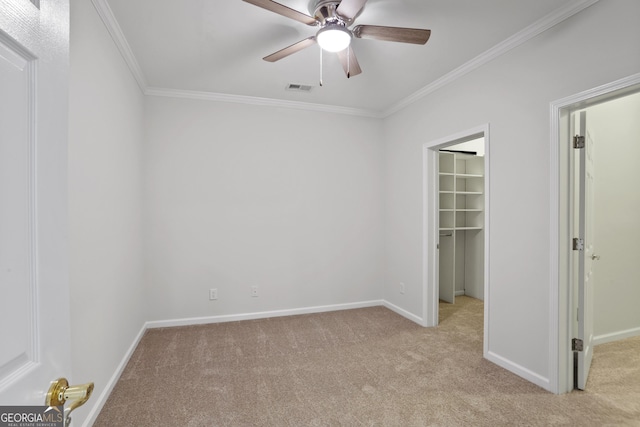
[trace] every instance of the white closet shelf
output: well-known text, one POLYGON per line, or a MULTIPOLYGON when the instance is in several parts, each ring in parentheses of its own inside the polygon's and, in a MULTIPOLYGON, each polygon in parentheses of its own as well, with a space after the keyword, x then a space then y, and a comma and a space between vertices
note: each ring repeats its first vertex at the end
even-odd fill
POLYGON ((456 191, 456 194, 463 195, 482 195, 483 193, 484 192, 466 191, 456 191))
POLYGON ((440 177, 441 176, 453 176, 464 179, 471 178, 483 178, 484 176, 485 175, 479 174, 471 174, 461 173, 443 172, 439 172, 440 177))
POLYGON ((484 228, 480 227, 443 227, 439 228, 439 231, 452 231, 456 230, 457 231, 476 230, 481 230, 484 228))

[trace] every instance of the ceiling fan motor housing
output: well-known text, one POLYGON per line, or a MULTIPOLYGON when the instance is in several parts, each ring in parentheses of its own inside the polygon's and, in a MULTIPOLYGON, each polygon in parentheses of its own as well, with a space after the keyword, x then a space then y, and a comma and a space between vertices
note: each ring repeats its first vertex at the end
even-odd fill
POLYGON ((318 20, 321 26, 324 26, 330 24, 336 24, 343 25, 346 27, 350 26, 354 22, 355 18, 349 19, 340 16, 337 10, 341 2, 340 0, 313 0, 310 4, 310 11, 314 17, 318 20))

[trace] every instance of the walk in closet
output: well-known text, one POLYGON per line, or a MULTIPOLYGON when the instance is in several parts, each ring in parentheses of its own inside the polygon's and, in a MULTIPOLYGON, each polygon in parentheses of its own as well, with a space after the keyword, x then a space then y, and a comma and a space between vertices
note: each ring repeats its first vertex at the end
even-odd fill
POLYGON ((457 151, 458 146, 453 146, 439 152, 439 160, 439 299, 451 303, 455 303, 455 296, 465 295, 484 300, 484 161, 483 152, 467 151, 457 151))

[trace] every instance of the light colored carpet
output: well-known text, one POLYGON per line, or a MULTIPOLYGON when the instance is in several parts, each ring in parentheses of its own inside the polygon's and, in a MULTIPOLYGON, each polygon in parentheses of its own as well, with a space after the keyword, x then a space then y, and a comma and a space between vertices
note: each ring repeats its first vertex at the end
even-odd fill
POLYGON ((144 336, 94 425, 111 427, 128 426, 502 426, 640 426, 640 337, 597 347, 587 391, 558 396, 551 394, 482 358, 483 302, 460 296, 455 305, 441 304, 441 325, 436 328, 423 328, 383 307, 229 323, 149 330, 144 336))

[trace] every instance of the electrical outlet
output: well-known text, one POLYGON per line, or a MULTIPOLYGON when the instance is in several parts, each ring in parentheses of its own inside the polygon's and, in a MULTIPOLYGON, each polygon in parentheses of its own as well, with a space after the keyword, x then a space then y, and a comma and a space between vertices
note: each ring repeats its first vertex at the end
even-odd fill
POLYGON ((405 284, 402 282, 400 282, 399 285, 399 290, 401 294, 405 294, 405 284))
POLYGON ((218 290, 214 288, 209 290, 209 299, 212 300, 217 300, 218 298, 218 290))
POLYGON ((258 286, 254 286, 256 285, 252 286, 251 287, 251 296, 254 297, 258 297, 258 286))

